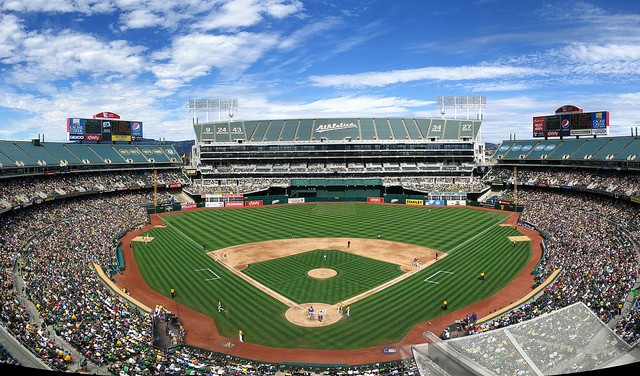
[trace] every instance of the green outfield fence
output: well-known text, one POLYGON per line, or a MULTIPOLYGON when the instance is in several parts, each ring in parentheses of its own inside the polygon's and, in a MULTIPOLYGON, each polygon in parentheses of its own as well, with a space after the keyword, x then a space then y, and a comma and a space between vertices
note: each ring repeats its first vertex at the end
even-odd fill
MULTIPOLYGON (((400 204, 407 204, 407 200, 422 200, 425 206, 429 199, 427 195, 384 194, 381 196, 372 196, 382 200, 377 203, 400 204)), ((337 196, 317 197, 304 197, 304 203, 347 202, 367 202, 373 197, 371 196, 346 197, 337 196)), ((261 205, 277 205, 289 203, 290 196, 286 195, 268 195, 264 196, 244 196, 245 202, 250 201, 261 201, 261 205)), ((148 214, 161 213, 183 210, 182 204, 176 203, 171 205, 153 206, 147 208, 148 214)), ((494 208, 499 210, 521 212, 524 210, 524 206, 520 205, 506 204, 502 204, 496 203, 494 208)), ((479 207, 481 206, 479 202, 472 200, 466 200, 466 206, 479 207)), ((200 208, 205 207, 205 201, 195 203, 195 207, 200 208)), ((450 205, 437 205, 440 206, 452 206, 450 205)), ((193 208, 192 205, 187 208, 193 208)))

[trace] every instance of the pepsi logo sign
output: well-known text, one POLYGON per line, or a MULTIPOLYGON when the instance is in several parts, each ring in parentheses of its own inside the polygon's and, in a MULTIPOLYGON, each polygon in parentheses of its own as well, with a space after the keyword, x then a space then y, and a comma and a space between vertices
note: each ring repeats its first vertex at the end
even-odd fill
POLYGON ((132 129, 135 131, 139 131, 141 127, 140 123, 136 122, 132 123, 132 129))
POLYGON ((562 130, 563 129, 569 129, 570 123, 569 119, 563 119, 561 123, 562 130))

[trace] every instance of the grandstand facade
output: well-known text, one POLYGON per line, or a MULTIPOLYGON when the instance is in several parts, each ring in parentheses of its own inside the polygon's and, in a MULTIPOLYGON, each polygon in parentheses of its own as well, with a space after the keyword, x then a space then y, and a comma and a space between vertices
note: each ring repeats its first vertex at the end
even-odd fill
POLYGON ((403 187, 426 193, 432 191, 437 183, 471 183, 485 166, 485 152, 480 130, 482 121, 422 118, 326 118, 213 122, 193 124, 197 140, 193 150, 192 166, 194 175, 193 186, 196 194, 230 191, 245 193, 259 192, 275 186, 290 190, 292 179, 307 179, 308 192, 316 185, 326 185, 326 179, 350 179, 346 184, 357 185, 364 179, 379 179, 382 187, 403 187), (317 184, 308 179, 318 179, 317 184))

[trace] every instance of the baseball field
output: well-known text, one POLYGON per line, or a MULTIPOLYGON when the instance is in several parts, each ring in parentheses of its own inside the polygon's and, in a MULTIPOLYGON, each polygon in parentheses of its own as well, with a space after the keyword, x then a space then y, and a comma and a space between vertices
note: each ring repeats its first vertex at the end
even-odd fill
POLYGON ((162 215, 163 224, 145 232, 146 241, 133 242, 134 259, 147 284, 154 290, 168 298, 171 287, 176 291, 174 300, 212 318, 220 335, 234 339, 241 328, 245 334, 245 341, 270 347, 345 350, 397 343, 415 326, 494 295, 520 273, 531 257, 531 244, 527 241, 512 241, 522 234, 512 227, 502 225, 509 214, 465 208, 433 208, 413 206, 342 203, 338 204, 302 204, 245 208, 200 210, 162 215), (325 310, 323 322, 307 314, 310 304, 318 311, 325 310), (443 300, 448 301, 448 311, 442 309, 443 300), (342 315, 337 310, 337 303, 342 303, 342 315), (485 280, 479 278, 481 272, 485 273, 485 280))

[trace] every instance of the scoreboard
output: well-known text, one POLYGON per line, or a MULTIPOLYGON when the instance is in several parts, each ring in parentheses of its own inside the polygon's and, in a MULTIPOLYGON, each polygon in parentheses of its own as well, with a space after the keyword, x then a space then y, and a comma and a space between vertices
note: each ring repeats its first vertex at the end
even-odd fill
POLYGON ((84 141, 107 142, 121 142, 142 141, 143 137, 143 124, 139 121, 128 121, 116 119, 103 119, 67 118, 67 131, 69 141, 84 141))
POLYGON ((544 116, 537 116, 533 117, 533 137, 553 137, 601 135, 608 135, 609 129, 609 111, 601 111, 599 112, 585 112, 566 114, 560 114, 544 116))

